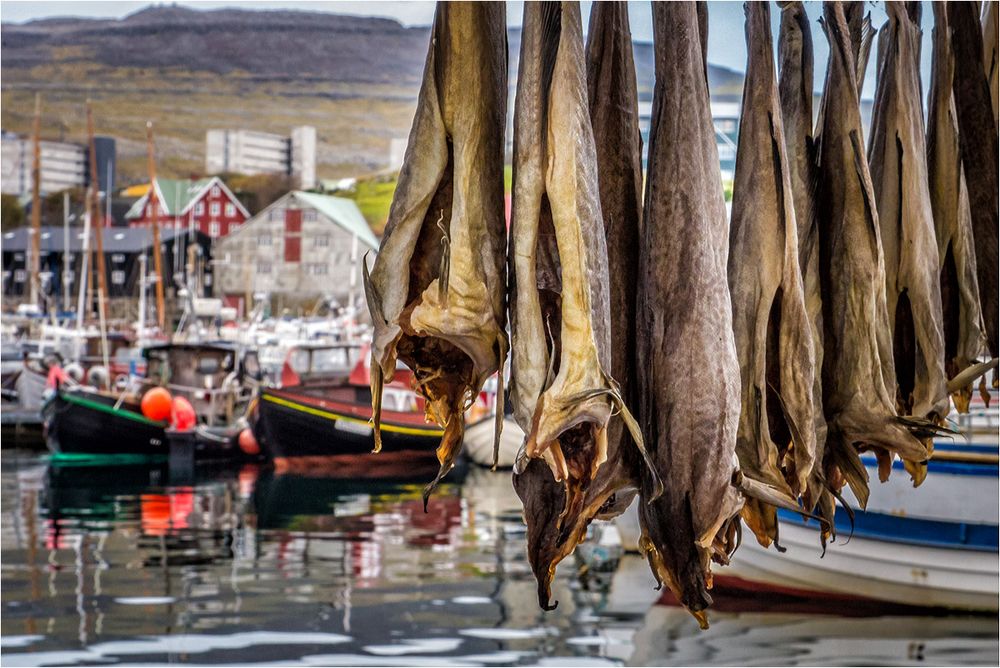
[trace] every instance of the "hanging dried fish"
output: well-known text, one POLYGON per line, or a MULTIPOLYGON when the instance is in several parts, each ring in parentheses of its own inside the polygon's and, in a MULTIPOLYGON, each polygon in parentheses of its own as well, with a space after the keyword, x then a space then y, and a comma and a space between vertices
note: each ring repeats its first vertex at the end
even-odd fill
POLYGON ((778 40, 779 94, 799 246, 799 262, 803 286, 803 298, 808 319, 814 357, 814 367, 812 395, 813 407, 813 428, 816 443, 814 465, 803 498, 805 509, 811 512, 820 506, 819 514, 832 524, 835 500, 827 491, 822 466, 827 430, 822 401, 823 324, 819 272, 819 235, 815 213, 816 159, 816 145, 813 135, 813 45, 809 21, 802 2, 781 2, 782 13, 778 40))
MULTIPOLYGON (((426 401, 426 416, 446 429, 438 451, 440 474, 425 490, 425 500, 435 485, 451 468, 461 446, 464 427, 463 413, 489 376, 503 367, 508 345, 505 329, 505 230, 502 179, 506 98, 506 43, 504 3, 439 3, 437 8, 417 110, 381 248, 370 276, 365 272, 365 288, 374 326, 371 380, 376 450, 380 449, 381 394, 384 378, 393 376, 397 356, 414 371, 416 389, 426 401)), ((498 434, 504 410, 497 406, 498 434)))
MULTIPOLYGON (((816 447, 813 400, 815 358, 800 273, 798 236, 771 43, 770 10, 766 3, 745 3, 748 66, 744 86, 729 236, 728 280, 732 299, 734 333, 741 374, 742 404, 736 444, 741 469, 746 476, 771 486, 792 505, 805 490, 813 467, 816 447)), ((775 507, 752 499, 743 508, 743 517, 764 547, 777 539, 778 529, 775 507)))
POLYGON ((893 453, 913 463, 927 460, 928 450, 919 437, 932 433, 926 421, 898 417, 894 406, 895 384, 891 339, 885 293, 885 270, 879 225, 869 171, 864 154, 855 61, 843 5, 835 2, 825 4, 823 27, 831 47, 824 93, 816 207, 820 237, 820 271, 824 321, 823 401, 829 428, 824 463, 826 479, 835 492, 848 483, 862 507, 868 502, 868 475, 858 456, 858 449, 873 449, 878 458, 882 480, 889 474, 893 453))
POLYGON ((886 271, 886 302, 893 343, 897 407, 900 413, 942 422, 949 410, 944 363, 944 351, 938 255, 928 183, 920 85, 919 56, 921 37, 919 3, 886 2, 888 21, 880 31, 877 85, 869 150, 869 163, 875 196, 886 271))
POLYGON ((529 560, 538 581, 539 604, 549 610, 550 586, 556 565, 582 540, 587 525, 604 501, 587 494, 609 456, 608 425, 614 409, 618 409, 642 454, 642 439, 611 375, 608 255, 599 195, 598 168, 588 104, 581 20, 578 3, 525 3, 515 116, 514 191, 511 237, 514 280, 511 291, 513 340, 511 390, 515 417, 526 433, 524 450, 515 469, 514 486, 525 507, 529 560))
MULTIPOLYGON (((927 150, 928 180, 936 234, 939 265, 946 375, 950 380, 974 364, 985 349, 972 227, 968 196, 961 159, 952 85, 955 65, 951 50, 951 41, 946 5, 936 1, 933 5, 935 21, 927 126, 927 150)), ((967 412, 972 394, 972 384, 968 383, 955 389, 952 396, 959 412, 967 412)))
POLYGON ((1000 91, 1000 65, 998 61, 998 18, 1000 18, 1000 4, 995 0, 986 0, 982 5, 981 19, 983 35, 983 61, 984 71, 988 79, 993 113, 998 132, 1000 132, 1000 91))
MULTIPOLYGON (((955 2, 947 4, 948 23, 952 36, 951 44, 955 62, 953 89, 959 129, 960 145, 970 204, 981 307, 990 356, 1000 357, 998 339, 998 263, 1000 257, 998 202, 998 140, 989 87, 983 67, 983 47, 981 30, 974 3, 955 2)), ((998 377, 994 372, 994 388, 998 377)))
POLYGON ((639 510, 642 535, 640 543, 660 584, 666 584, 705 627, 710 603, 711 559, 725 563, 736 546, 743 497, 732 482, 742 479, 734 453, 739 415, 739 368, 732 331, 732 308, 726 280, 727 224, 699 30, 698 10, 693 3, 652 3, 656 71, 640 255, 637 343, 640 424, 657 469, 664 481, 664 493, 655 500, 642 495, 639 510))

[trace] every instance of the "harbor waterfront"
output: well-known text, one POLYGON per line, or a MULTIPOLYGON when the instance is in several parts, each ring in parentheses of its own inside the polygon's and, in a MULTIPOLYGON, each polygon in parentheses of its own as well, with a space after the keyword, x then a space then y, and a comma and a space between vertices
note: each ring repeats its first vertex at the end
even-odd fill
MULTIPOLYGON (((423 480, 369 481, 280 474, 254 466, 200 469, 184 480, 172 481, 169 465, 147 461, 91 467, 14 449, 2 454, 2 663, 6 666, 136 663, 363 665, 617 665, 720 664, 773 665, 812 664, 995 664, 998 660, 998 624, 995 612, 979 615, 853 602, 825 607, 779 596, 716 593, 711 629, 702 632, 689 614, 655 591, 643 557, 611 545, 584 558, 608 571, 578 578, 580 562, 564 561, 552 589, 559 608, 545 613, 535 605, 535 583, 527 562, 520 504, 509 483, 510 473, 462 466, 438 488, 424 515, 420 496, 423 480)), ((846 535, 828 550, 845 550, 846 535)))

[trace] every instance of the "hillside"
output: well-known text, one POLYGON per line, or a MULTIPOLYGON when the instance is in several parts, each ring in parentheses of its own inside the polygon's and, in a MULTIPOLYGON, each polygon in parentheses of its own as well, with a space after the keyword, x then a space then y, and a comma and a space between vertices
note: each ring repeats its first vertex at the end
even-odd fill
MULTIPOLYGON (((296 125, 309 124, 318 127, 318 176, 326 178, 376 171, 387 164, 390 140, 408 133, 423 67, 429 31, 428 27, 405 27, 393 20, 296 11, 198 10, 174 6, 149 7, 120 20, 62 18, 3 25, 0 31, 0 83, 3 129, 29 132, 34 91, 43 92, 43 135, 81 140, 84 130, 83 102, 93 99, 97 132, 119 136, 119 183, 138 182, 145 177, 145 122, 152 119, 156 129, 159 170, 167 176, 185 176, 203 171, 205 130, 218 126, 284 133, 296 125)), ((709 79, 717 93, 738 96, 743 75, 712 66, 709 79)), ((640 90, 652 85, 652 45, 638 43, 636 53, 640 90)), ((516 61, 520 30, 514 29, 509 34, 512 61, 516 61)))

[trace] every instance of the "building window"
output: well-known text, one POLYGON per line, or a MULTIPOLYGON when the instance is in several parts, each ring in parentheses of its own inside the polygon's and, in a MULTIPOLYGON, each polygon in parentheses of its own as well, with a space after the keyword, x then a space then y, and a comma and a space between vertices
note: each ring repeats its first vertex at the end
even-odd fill
POLYGON ((18 269, 14 271, 14 281, 17 283, 24 283, 26 278, 26 271, 23 269, 18 269))
POLYGON ((313 237, 313 243, 314 247, 325 248, 329 246, 329 234, 320 234, 313 237))
POLYGON ((315 209, 305 209, 303 215, 303 220, 307 222, 315 222, 317 219, 317 213, 315 209))
POLYGON ((217 222, 211 222, 209 226, 209 235, 213 238, 219 237, 220 232, 220 224, 217 222))
POLYGON ((258 246, 272 246, 272 240, 271 235, 267 234, 262 234, 258 236, 257 243, 258 246))
POLYGON ((262 274, 267 274, 271 273, 271 263, 265 262, 257 262, 257 273, 262 274))
POLYGON ((195 215, 199 215, 199 216, 204 214, 204 203, 203 201, 199 201, 196 205, 195 210, 195 215))
POLYGON ((228 217, 235 217, 236 211, 234 204, 230 203, 226 203, 225 208, 225 215, 228 217))
POLYGON ((111 280, 112 284, 117 285, 123 285, 125 281, 125 272, 122 270, 115 270, 111 272, 111 280))
POLYGON ((211 202, 210 205, 210 216, 218 216, 220 212, 220 202, 211 202))
POLYGON ((307 273, 313 275, 328 275, 328 266, 324 263, 313 263, 306 265, 307 273))
POLYGON ((212 187, 211 191, 211 195, 214 197, 218 197, 220 194, 220 189, 218 185, 212 187))
POLYGON ((112 255, 112 262, 117 263, 124 263, 125 261, 125 255, 123 254, 117 253, 112 255))
POLYGON ((278 208, 274 208, 269 213, 269 221, 284 221, 285 214, 284 209, 278 208))

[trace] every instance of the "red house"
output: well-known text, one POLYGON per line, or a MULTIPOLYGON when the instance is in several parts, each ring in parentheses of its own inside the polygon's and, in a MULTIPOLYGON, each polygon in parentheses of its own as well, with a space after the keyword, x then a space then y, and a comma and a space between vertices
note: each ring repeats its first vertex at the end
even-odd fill
POLYGON ((158 221, 161 227, 195 228, 213 238, 223 237, 239 227, 249 218, 250 214, 218 176, 197 180, 177 180, 157 178, 152 193, 148 192, 135 202, 125 217, 130 228, 152 224, 152 206, 158 206, 158 221))

